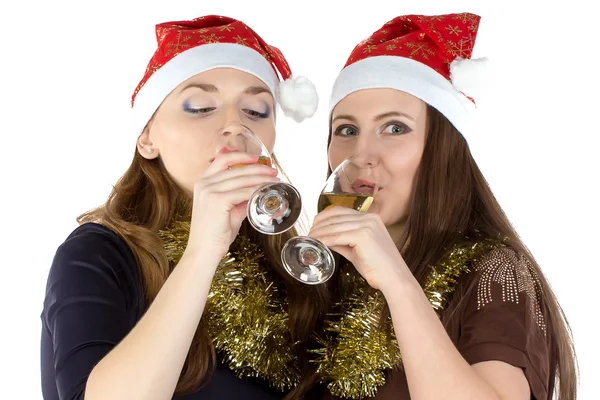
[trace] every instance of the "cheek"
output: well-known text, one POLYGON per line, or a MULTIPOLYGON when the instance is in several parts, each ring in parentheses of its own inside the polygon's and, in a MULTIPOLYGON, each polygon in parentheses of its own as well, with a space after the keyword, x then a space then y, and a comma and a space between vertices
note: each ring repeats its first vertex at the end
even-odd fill
POLYGON ((159 150, 161 159, 169 175, 183 188, 187 190, 191 190, 195 182, 201 178, 208 167, 211 159, 214 156, 216 143, 213 143, 211 135, 205 135, 197 130, 180 124, 171 124, 168 129, 155 129, 156 145, 159 150))
POLYGON ((403 159, 399 159, 397 163, 397 169, 395 170, 399 172, 399 175, 395 178, 402 182, 406 190, 410 192, 412 189, 412 185, 416 175, 419 166, 421 161, 421 154, 412 154, 403 159))
POLYGON ((386 197, 386 207, 389 213, 388 219, 396 221, 403 219, 407 216, 416 174, 420 164, 422 156, 422 150, 417 148, 408 150, 406 148, 401 151, 390 152, 385 163, 391 176, 390 182, 393 182, 391 189, 386 197))
POLYGON ((406 142, 395 150, 393 158, 394 166, 394 171, 398 171, 401 177, 396 177, 406 182, 411 182, 413 181, 421 161, 424 149, 424 141, 415 135, 414 139, 406 142))
POLYGON ((348 152, 343 150, 340 146, 335 145, 331 144, 328 151, 328 159, 329 165, 332 171, 343 162, 346 157, 348 156, 348 152))
MULTIPOLYGON (((422 158, 422 148, 416 143, 408 143, 408 144, 400 146, 396 148, 389 147, 384 161, 388 170, 392 175, 392 181, 397 182, 400 187, 404 186, 405 187, 413 181, 422 158)), ((404 188, 409 190, 411 188, 404 188)))

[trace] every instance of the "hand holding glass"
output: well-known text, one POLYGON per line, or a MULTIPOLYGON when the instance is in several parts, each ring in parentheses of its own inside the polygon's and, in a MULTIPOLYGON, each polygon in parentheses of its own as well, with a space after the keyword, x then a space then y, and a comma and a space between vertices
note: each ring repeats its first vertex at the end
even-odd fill
MULTIPOLYGON (((362 160, 356 157, 350 157, 342 162, 329 177, 320 195, 318 202, 318 212, 337 206, 350 208, 366 213, 373 202, 375 193, 379 189, 374 169, 362 160)), ((332 252, 321 242, 308 236, 299 236, 288 240, 282 251, 282 261, 285 268, 290 275, 302 282, 308 284, 322 284, 332 277, 335 270, 335 263, 332 252)))
MULTIPOLYGON (((247 214, 248 221, 258 231, 264 234, 273 235, 282 233, 290 229, 298 219, 301 212, 301 197, 297 190, 289 183, 278 182, 265 184, 256 191, 248 201, 247 214)), ((258 157, 258 163, 272 167, 275 164, 269 152, 257 136, 248 128, 243 125, 222 134, 219 152, 226 152, 241 151, 258 157)), ((232 168, 243 167, 244 163, 230 167, 232 168)))

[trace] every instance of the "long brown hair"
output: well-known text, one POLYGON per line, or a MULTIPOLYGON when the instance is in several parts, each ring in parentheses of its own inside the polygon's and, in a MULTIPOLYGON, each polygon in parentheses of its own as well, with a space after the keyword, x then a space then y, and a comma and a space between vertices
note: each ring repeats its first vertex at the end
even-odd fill
MULTIPOLYGON (((169 226, 173 220, 189 203, 189 198, 175 183, 169 175, 160 159, 148 160, 142 157, 136 149, 131 165, 114 187, 106 203, 98 208, 87 212, 78 217, 78 223, 98 222, 117 233, 126 242, 136 259, 144 286, 146 307, 150 306, 175 266, 169 263, 157 232, 169 226)), ((294 348, 299 359, 301 371, 309 375, 306 371, 311 368, 306 350, 307 340, 320 321, 328 306, 328 295, 326 287, 306 285, 295 280, 285 272, 280 260, 280 253, 285 241, 296 234, 294 229, 277 236, 260 235, 244 221, 241 230, 253 242, 261 245, 272 273, 284 284, 288 303, 289 323, 292 341, 300 343, 294 348)), ((174 394, 185 394, 193 392, 206 383, 214 371, 216 363, 216 352, 204 326, 200 323, 193 340, 174 394)), ((281 169, 274 155, 274 162, 281 169)))
MULTIPOLYGON (((569 324, 548 282, 538 264, 519 237, 506 216, 477 165, 464 138, 444 116, 432 106, 427 107, 427 137, 421 162, 417 172, 410 205, 410 210, 403 234, 398 247, 417 280, 423 285, 431 265, 439 263, 453 245, 465 244, 465 237, 507 238, 506 244, 529 260, 541 286, 542 295, 541 302, 545 305, 547 329, 555 355, 552 360, 550 390, 554 390, 554 384, 558 384, 556 391, 559 400, 575 400, 577 388, 577 363, 569 324)), ((445 324, 449 322, 449 316, 461 301, 458 290, 441 319, 445 324)), ((331 144, 331 127, 328 140, 331 144)), ((389 310, 382 317, 389 317, 389 310)), ((332 173, 328 167, 328 176, 332 173)))

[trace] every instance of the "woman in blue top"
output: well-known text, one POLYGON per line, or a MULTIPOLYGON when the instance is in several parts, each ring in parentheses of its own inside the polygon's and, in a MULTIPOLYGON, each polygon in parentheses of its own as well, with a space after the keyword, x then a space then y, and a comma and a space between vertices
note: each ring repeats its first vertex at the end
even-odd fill
MULTIPOLYGON (((242 126, 250 128, 272 153, 275 140, 275 118, 277 105, 298 122, 315 113, 318 100, 313 85, 304 78, 290 78, 291 71, 279 49, 269 45, 242 22, 223 16, 205 16, 193 20, 162 23, 156 26, 158 47, 132 99, 137 148, 131 165, 115 186, 106 204, 81 216, 79 226, 58 249, 50 270, 42 318, 42 383, 44 399, 164 399, 183 394, 186 399, 278 398, 292 386, 286 376, 271 389, 263 377, 271 367, 260 357, 219 341, 225 308, 214 301, 211 310, 205 309, 214 273, 229 250, 239 262, 256 262, 277 282, 289 306, 289 332, 294 342, 303 342, 312 331, 322 310, 317 299, 324 298, 324 287, 309 287, 292 279, 280 265, 281 242, 295 233, 292 229, 282 236, 260 236, 244 222, 246 201, 261 184, 278 181, 276 168, 256 163, 257 158, 242 152, 215 152, 214 145, 222 135, 233 133, 242 126), (189 222, 189 235, 178 235, 172 224, 189 222), (172 237, 179 241, 170 251, 162 246, 172 237), (257 257, 251 246, 257 244, 265 256, 257 257), (228 168, 237 164, 255 164, 241 168, 228 168)), ((308 365, 300 344, 297 350, 299 372, 308 365)), ((223 295, 228 288, 213 289, 210 293, 223 295)), ((249 339, 250 347, 261 340, 249 339)))

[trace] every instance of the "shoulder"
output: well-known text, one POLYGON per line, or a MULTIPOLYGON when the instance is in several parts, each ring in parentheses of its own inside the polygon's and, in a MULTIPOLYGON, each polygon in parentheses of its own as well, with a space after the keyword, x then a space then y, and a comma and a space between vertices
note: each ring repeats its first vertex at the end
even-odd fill
POLYGON ((101 286, 114 288, 128 298, 140 296, 141 284, 136 259, 129 247, 119 235, 102 225, 94 223, 86 223, 73 230, 58 248, 55 254, 49 271, 46 292, 46 301, 55 301, 56 297, 67 296, 75 291, 80 292, 87 290, 92 292, 101 286))
POLYGON ((538 399, 547 398, 553 353, 550 334, 547 330, 547 311, 544 304, 542 279, 540 270, 529 256, 511 247, 500 246, 488 251, 476 259, 472 265, 473 271, 470 292, 466 297, 465 305, 458 322, 460 326, 456 339, 458 349, 470 365, 488 361, 501 361, 510 365, 523 369, 534 397, 538 399))
POLYGON ((129 252, 129 248, 121 237, 116 233, 105 226, 97 223, 89 223, 81 224, 70 233, 62 244, 58 248, 57 254, 61 254, 67 252, 86 250, 91 250, 95 251, 101 249, 112 248, 117 250, 129 252))
POLYGON ((542 285, 532 261, 528 256, 510 247, 500 246, 484 254, 474 262, 473 267, 475 274, 475 285, 476 310, 492 309, 498 307, 516 307, 533 318, 545 334, 546 325, 544 319, 544 313, 542 309, 542 285))
POLYGON ((76 258, 86 258, 84 259, 96 258, 104 260, 119 260, 118 266, 113 263, 105 265, 110 268, 117 268, 122 267, 126 264, 135 264, 135 258, 129 247, 120 236, 105 226, 95 223, 87 223, 81 225, 72 231, 65 240, 58 248, 54 258, 54 262, 76 258))

